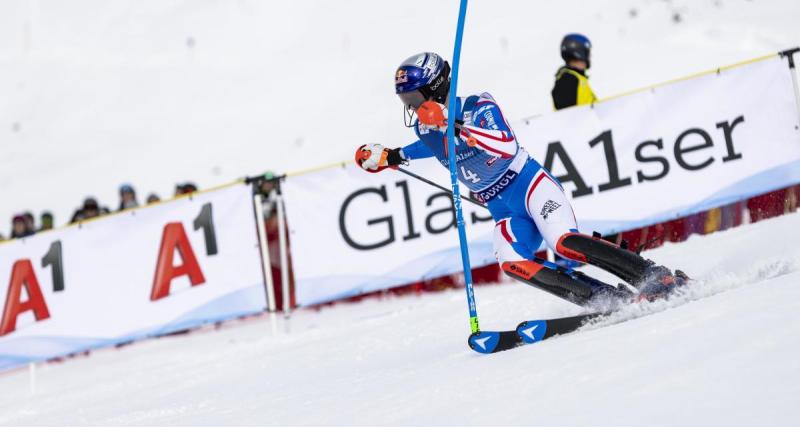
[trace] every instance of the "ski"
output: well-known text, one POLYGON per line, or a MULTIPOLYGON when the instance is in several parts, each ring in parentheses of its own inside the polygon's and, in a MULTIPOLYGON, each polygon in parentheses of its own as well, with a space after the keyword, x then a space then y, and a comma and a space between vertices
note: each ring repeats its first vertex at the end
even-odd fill
MULTIPOLYGON (((468 344, 471 349, 479 353, 486 354, 494 353, 511 349, 524 345, 536 343, 554 336, 574 332, 592 321, 612 314, 615 310, 594 312, 575 316, 558 318, 522 321, 515 330, 497 331, 481 331, 471 334, 468 339, 468 344)), ((684 273, 678 270, 679 276, 687 280, 686 284, 693 283, 684 273)), ((660 298, 669 298, 669 294, 660 296, 660 298)), ((647 300, 652 301, 656 298, 647 300)))
MULTIPOLYGON (((554 336, 573 332, 595 319, 605 316, 629 303, 643 300, 625 286, 617 287, 595 279, 580 272, 553 265, 539 258, 532 260, 506 262, 502 264, 503 270, 509 277, 584 307, 589 307, 594 302, 603 301, 606 308, 602 311, 568 317, 525 321, 519 324, 515 330, 497 331, 479 331, 469 335, 468 342, 471 349, 479 353, 486 354, 494 353, 541 341, 554 336)), ((685 283, 689 282, 689 276, 677 269, 674 274, 685 283)), ((649 301, 668 297, 669 293, 651 294, 649 301)), ((671 290, 677 289, 674 285, 671 290)))
POLYGON ((481 354, 490 354, 515 348, 524 345, 536 343, 554 336, 572 333, 592 320, 609 314, 604 312, 595 312, 569 317, 522 321, 515 330, 497 331, 481 331, 471 334, 468 339, 468 344, 471 349, 481 354))

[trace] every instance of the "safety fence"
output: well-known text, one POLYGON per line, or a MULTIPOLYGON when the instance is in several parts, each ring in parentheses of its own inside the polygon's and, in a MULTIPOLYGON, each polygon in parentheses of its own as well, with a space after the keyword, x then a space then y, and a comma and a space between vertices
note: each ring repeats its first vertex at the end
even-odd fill
MULTIPOLYGON (((452 199, 447 192, 395 171, 369 175, 348 162, 276 178, 255 177, 208 191, 0 244, 0 294, 5 296, 0 327, 0 369, 168 333, 259 312, 320 304, 456 273, 461 268, 452 199)), ((598 102, 512 123, 518 141, 561 181, 573 204, 581 231, 611 234, 661 223, 800 183, 800 106, 792 50, 598 102)), ((493 264, 492 218, 482 206, 463 204, 473 268, 493 264)), ((432 159, 408 165, 409 171, 435 182, 448 183, 448 171, 432 159)))
POLYGON ((3 279, 5 301, 0 326, 0 370, 23 363, 55 357, 187 329, 207 323, 262 311, 267 307, 251 188, 242 183, 148 207, 127 211, 68 227, 0 244, 0 275, 3 279))

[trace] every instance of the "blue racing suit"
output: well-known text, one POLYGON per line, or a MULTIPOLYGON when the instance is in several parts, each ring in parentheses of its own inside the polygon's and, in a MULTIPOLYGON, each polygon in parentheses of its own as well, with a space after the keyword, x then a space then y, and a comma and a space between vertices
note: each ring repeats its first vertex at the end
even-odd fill
MULTIPOLYGON (((559 183, 535 160, 520 146, 495 100, 487 93, 457 99, 455 119, 459 126, 456 144, 456 163, 459 181, 466 185, 480 200, 486 203, 496 224, 494 238, 495 254, 499 262, 532 259, 544 240, 550 248, 557 252, 557 241, 564 233, 577 232, 576 220, 570 205, 559 183)), ((402 156, 407 160, 435 157, 443 166, 448 167, 448 150, 445 133, 437 127, 429 127, 416 121, 414 128, 419 140, 402 148, 402 156)))

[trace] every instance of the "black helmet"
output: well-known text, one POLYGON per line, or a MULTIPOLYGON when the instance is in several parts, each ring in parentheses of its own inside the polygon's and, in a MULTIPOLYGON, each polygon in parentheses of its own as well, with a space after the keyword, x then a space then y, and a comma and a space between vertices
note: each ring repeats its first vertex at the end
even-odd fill
POLYGON ((561 55, 565 62, 572 60, 582 60, 586 62, 588 68, 590 67, 591 43, 587 37, 576 33, 566 34, 561 43, 561 55))

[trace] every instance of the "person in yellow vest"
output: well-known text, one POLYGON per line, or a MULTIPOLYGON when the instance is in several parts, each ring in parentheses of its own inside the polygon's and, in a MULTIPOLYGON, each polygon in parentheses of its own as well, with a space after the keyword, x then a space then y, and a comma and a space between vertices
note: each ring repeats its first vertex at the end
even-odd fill
POLYGON ((555 84, 551 92, 554 106, 558 110, 576 105, 582 105, 594 103, 597 99, 590 86, 586 72, 590 65, 591 43, 587 37, 580 34, 573 33, 565 35, 561 44, 561 55, 566 64, 557 71, 555 84))
MULTIPOLYGON (((576 33, 566 34, 561 43, 561 55, 566 64, 559 68, 555 76, 555 84, 551 92, 553 103, 555 110, 560 110, 568 107, 593 103, 597 99, 590 86, 585 71, 590 67, 591 51, 591 43, 586 36, 576 33)), ((604 239, 619 244, 618 235, 605 236, 604 239)), ((574 263, 557 258, 557 262, 563 263, 574 268, 574 263)))

